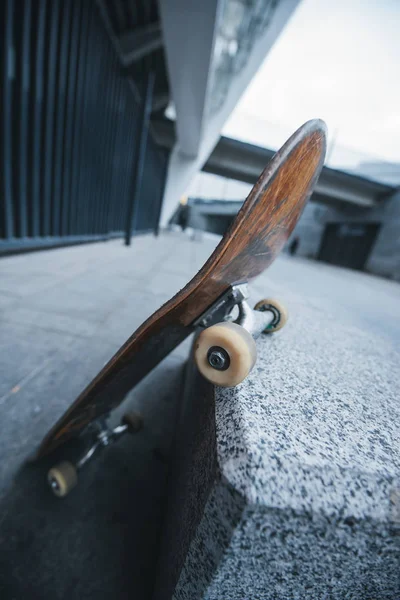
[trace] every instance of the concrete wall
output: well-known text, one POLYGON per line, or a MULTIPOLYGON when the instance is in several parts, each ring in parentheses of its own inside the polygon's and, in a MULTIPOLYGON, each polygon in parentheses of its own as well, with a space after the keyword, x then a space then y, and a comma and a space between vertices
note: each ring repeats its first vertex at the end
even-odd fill
POLYGON ((324 230, 326 213, 331 209, 315 204, 309 203, 305 208, 301 218, 288 242, 288 246, 294 238, 299 238, 300 243, 296 254, 310 258, 313 258, 317 256, 322 237, 324 230))
MULTIPOLYGON (((368 271, 390 277, 400 281, 400 190, 390 200, 386 202, 381 212, 383 219, 383 225, 366 267, 368 271)), ((378 208, 372 211, 376 215, 378 208)))
MULTIPOLYGON (((286 247, 287 248, 295 237, 299 238, 300 243, 296 254, 309 258, 317 258, 326 225, 332 223, 381 223, 381 228, 366 265, 366 271, 400 281, 400 190, 390 199, 382 200, 379 206, 370 208, 345 205, 341 208, 335 208, 313 201, 307 205, 286 247)), ((200 230, 216 232, 214 227, 210 227, 210 218, 218 215, 232 218, 236 213, 239 206, 237 202, 214 202, 189 205, 187 226, 200 230)), ((223 228, 219 233, 223 234, 223 228)))
POLYGON ((395 279, 400 281, 400 190, 391 199, 385 200, 376 208, 362 208, 347 206, 340 208, 331 208, 315 203, 310 203, 306 207, 300 220, 288 243, 296 236, 300 240, 297 255, 313 258, 317 257, 325 227, 328 223, 343 222, 353 223, 357 222, 362 223, 381 223, 381 229, 366 265, 366 270, 372 273, 395 279))
POLYGON ((221 201, 198 203, 189 202, 188 209, 188 215, 187 226, 199 230, 207 231, 223 235, 231 222, 237 214, 240 204, 236 201, 221 201))

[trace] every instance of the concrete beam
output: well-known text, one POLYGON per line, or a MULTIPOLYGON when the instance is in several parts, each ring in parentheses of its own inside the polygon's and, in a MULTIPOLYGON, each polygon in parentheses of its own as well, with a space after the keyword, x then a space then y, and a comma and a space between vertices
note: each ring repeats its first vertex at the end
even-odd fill
POLYGON ((203 126, 203 121, 210 76, 218 9, 220 4, 219 0, 204 0, 200 3, 196 0, 159 0, 159 7, 162 20, 163 32, 171 92, 177 117, 177 141, 180 153, 187 157, 197 157, 201 141, 203 126))
POLYGON ((124 66, 128 66, 139 60, 163 46, 163 41, 160 22, 156 22, 142 27, 133 31, 126 32, 118 37, 118 43, 120 50, 120 58, 124 66))
MULTIPOLYGON (((273 155, 274 151, 228 138, 222 137, 203 168, 203 171, 254 184, 261 172, 273 155)), ((326 167, 324 167, 315 191, 327 200, 338 201, 366 207, 374 207, 383 196, 387 196, 395 191, 392 187, 351 174, 326 167)))
MULTIPOLYGON (((261 172, 274 154, 273 150, 257 146, 229 138, 221 137, 202 169, 203 171, 240 181, 252 184, 256 182, 261 172)), ((391 196, 395 191, 394 187, 369 180, 356 175, 333 169, 324 166, 315 191, 314 199, 328 204, 346 203, 366 208, 376 206, 383 198, 391 196)), ((173 123, 166 121, 155 121, 153 126, 157 141, 161 145, 169 149, 173 148, 175 139, 173 123)))
MULTIPOLYGON (((152 48, 150 42, 151 32, 152 30, 155 38, 157 30, 159 30, 159 38, 162 44, 161 26, 158 22, 138 30, 141 34, 138 36, 142 38, 142 48, 140 49, 139 37, 133 40, 134 31, 126 34, 126 39, 122 36, 117 36, 113 28, 105 0, 96 0, 103 23, 114 48, 122 65, 126 67, 133 62, 133 56, 137 56, 136 60, 148 53, 157 49, 158 42, 154 38, 152 48), (128 54, 125 54, 121 46, 121 42, 126 45, 124 47, 128 54), (131 61, 129 55, 129 50, 136 53, 131 57, 131 61), (146 43, 146 30, 148 35, 147 44, 146 43), (139 58, 139 52, 143 53, 139 58)), ((132 76, 127 74, 126 80, 137 102, 140 103, 141 99, 138 87, 132 76)), ((158 105, 156 111, 161 107, 161 103, 157 101, 158 105)))
POLYGON ((245 63, 234 75, 230 81, 224 101, 218 110, 208 113, 206 103, 212 65, 214 40, 223 6, 222 0, 209 0, 199 3, 194 0, 159 0, 172 94, 176 107, 177 143, 171 152, 165 189, 160 224, 165 225, 175 210, 180 197, 184 194, 192 178, 204 165, 217 142, 222 128, 243 93, 278 37, 300 0, 281 0, 273 5, 268 23, 259 36, 254 39, 245 63), (211 23, 214 10, 214 30, 211 37, 211 23), (182 14, 174 14, 178 6, 182 14), (205 28, 204 19, 208 19, 208 24, 205 28), (208 62, 208 69, 206 74, 206 62, 208 62))

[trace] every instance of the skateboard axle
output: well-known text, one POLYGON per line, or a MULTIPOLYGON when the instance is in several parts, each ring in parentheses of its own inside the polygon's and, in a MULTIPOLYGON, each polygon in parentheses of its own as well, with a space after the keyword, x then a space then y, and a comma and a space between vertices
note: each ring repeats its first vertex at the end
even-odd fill
POLYGON ((56 495, 59 492, 60 488, 58 481, 53 477, 49 476, 49 483, 51 488, 56 495))
POLYGON ((226 350, 218 346, 214 346, 209 349, 207 356, 208 362, 210 366, 217 370, 223 371, 228 369, 230 365, 230 359, 229 355, 226 350))
POLYGON ((255 310, 251 308, 247 302, 244 300, 238 304, 239 312, 239 316, 235 322, 243 327, 251 334, 254 339, 256 339, 270 327, 274 325, 278 317, 279 319, 279 313, 273 311, 273 307, 268 307, 268 309, 260 310, 255 310))
POLYGON ((98 450, 109 445, 129 430, 129 426, 126 424, 117 425, 114 429, 110 429, 107 425, 105 419, 101 419, 99 422, 99 431, 93 444, 85 453, 76 464, 76 468, 79 470, 87 463, 98 450))

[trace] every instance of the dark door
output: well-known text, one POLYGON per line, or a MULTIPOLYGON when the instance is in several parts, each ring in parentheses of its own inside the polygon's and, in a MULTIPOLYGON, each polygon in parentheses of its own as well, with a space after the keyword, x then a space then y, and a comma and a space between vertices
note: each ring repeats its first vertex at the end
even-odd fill
POLYGON ((380 225, 375 223, 336 223, 326 225, 318 256, 319 260, 332 264, 345 267, 362 270, 368 258, 379 231, 380 225))
POLYGON ((207 223, 206 228, 208 232, 215 233, 220 235, 224 235, 234 218, 234 215, 207 214, 207 223))

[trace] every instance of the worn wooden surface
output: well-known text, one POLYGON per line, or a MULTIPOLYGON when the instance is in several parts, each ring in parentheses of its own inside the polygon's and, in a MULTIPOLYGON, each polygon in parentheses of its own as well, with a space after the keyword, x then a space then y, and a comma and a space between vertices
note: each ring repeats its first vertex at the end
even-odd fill
POLYGON ((231 226, 215 250, 200 271, 184 288, 143 323, 81 394, 46 436, 38 449, 37 456, 42 456, 81 431, 89 422, 119 405, 130 390, 179 343, 193 331, 192 323, 201 314, 231 285, 252 280, 269 266, 277 256, 294 228, 313 189, 322 168, 326 149, 326 126, 321 120, 313 120, 308 122, 296 131, 272 159, 260 176, 231 226))

